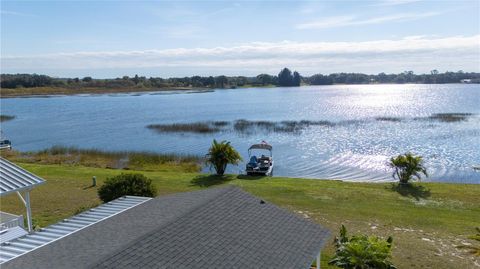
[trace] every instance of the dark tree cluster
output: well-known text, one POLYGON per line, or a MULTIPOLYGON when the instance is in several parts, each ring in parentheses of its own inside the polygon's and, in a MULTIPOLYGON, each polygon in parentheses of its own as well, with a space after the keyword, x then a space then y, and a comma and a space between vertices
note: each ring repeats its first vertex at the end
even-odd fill
POLYGON ((29 74, 15 74, 17 75, 9 74, 1 74, 1 87, 6 88, 27 87, 37 87, 52 86, 56 81, 50 77, 45 75, 29 74))
POLYGON ((278 75, 278 86, 287 87, 296 86, 300 86, 301 82, 301 78, 300 74, 296 71, 295 70, 292 75, 292 72, 287 68, 283 68, 278 75))

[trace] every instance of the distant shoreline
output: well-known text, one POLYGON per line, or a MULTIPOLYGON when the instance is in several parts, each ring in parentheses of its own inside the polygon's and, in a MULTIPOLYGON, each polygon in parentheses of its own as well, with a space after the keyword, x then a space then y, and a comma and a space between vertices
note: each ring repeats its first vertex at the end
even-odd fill
MULTIPOLYGON (((150 88, 118 88, 96 87, 81 87, 77 88, 57 87, 42 87, 20 88, 13 89, 7 88, 0 88, 0 98, 4 98, 41 97, 46 98, 52 96, 64 96, 90 94, 126 94, 137 93, 160 92, 178 91, 208 92, 216 90, 236 89, 255 88, 281 88, 280 86, 270 85, 260 86, 262 85, 247 85, 247 86, 228 88, 217 88, 195 87, 174 87, 158 88, 154 87, 150 88)), ((342 84, 321 85, 302 85, 299 87, 306 86, 324 86, 347 85, 407 85, 411 84, 420 85, 420 84, 427 85, 433 85, 428 83, 380 83, 358 84, 342 84)), ((435 84, 435 85, 450 84, 467 84, 465 83, 444 83, 440 84, 435 84)))

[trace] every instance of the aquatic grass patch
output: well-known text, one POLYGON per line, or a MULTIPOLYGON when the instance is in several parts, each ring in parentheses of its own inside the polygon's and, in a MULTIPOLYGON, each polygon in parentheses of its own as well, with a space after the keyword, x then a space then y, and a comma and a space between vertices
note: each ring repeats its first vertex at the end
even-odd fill
MULTIPOLYGON (((413 120, 434 121, 445 122, 447 123, 452 122, 456 122, 465 121, 469 118, 475 115, 476 114, 470 113, 435 113, 431 115, 426 117, 414 117, 413 120)), ((380 117, 376 117, 375 119, 376 121, 395 122, 400 122, 406 119, 404 118, 398 117, 382 116, 380 117)))
POLYGON ((302 120, 300 121, 284 121, 280 122, 276 127, 275 125, 275 131, 280 132, 298 132, 303 130, 311 126, 334 126, 337 124, 336 123, 328 121, 322 120, 318 121, 306 120, 302 120))
POLYGON ((263 121, 265 120, 254 121, 243 119, 232 121, 212 121, 188 123, 158 124, 152 124, 145 127, 152 129, 160 133, 187 133, 208 134, 220 132, 233 132, 241 134, 251 134, 260 132, 267 133, 298 133, 311 126, 333 126, 337 124, 329 121, 313 121, 309 120, 293 121, 263 121))
POLYGON ((269 132, 271 132, 275 131, 276 123, 271 121, 251 121, 243 119, 239 119, 241 120, 236 120, 233 125, 233 129, 235 132, 242 133, 252 133, 256 131, 261 130, 269 132))
POLYGON ((230 124, 230 122, 226 121, 214 121, 210 123, 217 127, 224 127, 230 124))
POLYGON ((233 125, 233 131, 238 133, 245 134, 249 134, 261 132, 268 133, 292 133, 297 134, 312 125, 329 125, 329 122, 325 121, 309 121, 305 120, 299 121, 282 121, 278 122, 272 121, 251 121, 243 119, 235 121, 233 125))
POLYGON ((81 149, 76 147, 54 146, 50 148, 38 151, 25 152, 11 151, 7 152, 3 151, 1 155, 15 161, 27 163, 55 164, 64 165, 80 165, 90 167, 107 168, 111 169, 140 170, 158 170, 167 169, 174 165, 183 169, 183 171, 194 172, 199 171, 202 158, 194 155, 187 155, 168 153, 157 153, 145 151, 105 151, 97 149, 81 149))
POLYGON ((15 116, 9 115, 0 115, 0 122, 10 121, 11 120, 15 119, 15 116))
POLYGON ((375 120, 380 121, 396 122, 398 122, 402 121, 402 118, 396 117, 376 117, 375 120))
POLYGON ((437 114, 433 114, 428 118, 432 120, 437 120, 443 122, 455 122, 464 121, 468 119, 469 117, 473 116, 473 113, 435 113, 437 114))
POLYGON ((307 129, 314 126, 333 127, 338 127, 354 125, 371 124, 375 124, 375 122, 399 122, 415 120, 429 121, 452 122, 464 121, 475 114, 472 113, 437 113, 427 117, 419 117, 409 118, 386 116, 380 116, 372 118, 354 119, 336 121, 322 120, 289 120, 277 121, 240 119, 231 121, 206 121, 187 123, 157 124, 150 124, 145 127, 156 131, 160 133, 185 133, 208 134, 223 132, 231 132, 243 135, 250 135, 258 133, 281 133, 300 134, 307 129))
POLYGON ((162 124, 152 124, 147 126, 148 129, 154 130, 158 132, 162 132, 191 133, 197 133, 206 134, 220 132, 224 126, 229 125, 229 122, 220 121, 218 122, 206 122, 184 123, 162 124))
POLYGON ((459 122, 468 120, 468 119, 476 114, 472 113, 436 113, 426 117, 415 117, 414 120, 435 121, 437 121, 447 123, 459 122))

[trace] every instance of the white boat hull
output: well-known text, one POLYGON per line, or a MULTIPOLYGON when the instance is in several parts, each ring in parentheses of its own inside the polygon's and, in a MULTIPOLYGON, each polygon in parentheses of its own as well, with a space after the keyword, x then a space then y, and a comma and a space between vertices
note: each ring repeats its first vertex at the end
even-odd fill
POLYGON ((266 170, 259 167, 258 169, 251 169, 247 168, 246 171, 247 175, 257 175, 268 176, 272 176, 273 174, 273 160, 271 164, 266 170))

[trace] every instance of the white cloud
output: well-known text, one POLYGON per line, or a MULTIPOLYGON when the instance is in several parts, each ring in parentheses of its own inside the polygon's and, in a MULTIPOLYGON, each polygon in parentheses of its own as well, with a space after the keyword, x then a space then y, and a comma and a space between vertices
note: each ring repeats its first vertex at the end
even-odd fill
POLYGON ((4 10, 0 10, 0 14, 3 15, 21 16, 28 17, 33 17, 36 15, 34 15, 20 12, 4 10))
POLYGON ((199 70, 216 70, 220 73, 227 69, 236 74, 245 74, 244 70, 248 70, 248 74, 278 69, 284 66, 288 66, 306 73, 313 73, 320 72, 327 73, 344 71, 373 73, 385 71, 390 72, 413 70, 417 72, 424 72, 432 69, 451 70, 480 71, 480 35, 466 37, 460 36, 441 38, 429 38, 421 36, 409 37, 397 40, 381 40, 357 42, 258 42, 229 47, 199 48, 181 48, 157 50, 122 51, 62 53, 26 56, 1 56, 2 72, 32 72, 43 73, 62 72, 66 70, 135 69, 159 69, 166 70, 170 69, 199 70))
POLYGON ((442 14, 442 12, 425 12, 423 13, 404 13, 368 18, 359 18, 355 16, 343 16, 329 17, 319 20, 312 21, 296 25, 296 29, 321 29, 338 27, 351 26, 364 25, 379 24, 389 22, 398 22, 415 20, 429 17, 436 16, 442 14))

